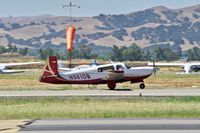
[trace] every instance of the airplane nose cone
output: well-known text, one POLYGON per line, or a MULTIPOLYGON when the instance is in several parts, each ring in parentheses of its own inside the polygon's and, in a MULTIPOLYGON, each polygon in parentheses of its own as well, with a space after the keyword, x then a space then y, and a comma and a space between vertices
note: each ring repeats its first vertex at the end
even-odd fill
POLYGON ((130 68, 132 69, 128 72, 131 73, 132 76, 144 76, 151 75, 153 73, 154 69, 154 67, 132 67, 134 68, 130 68))
POLYGON ((142 74, 146 75, 150 75, 157 70, 155 69, 157 68, 151 67, 146 67, 143 69, 144 73, 142 74))
POLYGON ((142 70, 148 73, 152 73, 154 69, 154 67, 143 67, 142 70))
POLYGON ((150 74, 149 75, 153 73, 155 70, 156 72, 156 68, 152 67, 147 67, 145 68, 146 74, 150 74))

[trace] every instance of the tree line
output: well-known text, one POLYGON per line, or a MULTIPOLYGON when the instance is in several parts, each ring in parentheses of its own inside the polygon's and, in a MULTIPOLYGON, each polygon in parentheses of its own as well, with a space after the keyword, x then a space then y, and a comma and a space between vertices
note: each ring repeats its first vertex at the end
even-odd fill
MULTIPOLYGON (((72 58, 85 59, 101 59, 106 60, 110 59, 114 61, 148 61, 152 60, 161 61, 174 61, 178 60, 184 55, 190 61, 200 61, 200 48, 196 47, 193 48, 183 52, 184 51, 178 50, 180 51, 174 51, 172 48, 168 47, 164 48, 158 47, 156 47, 145 49, 140 48, 137 44, 132 44, 132 45, 128 47, 122 46, 124 47, 119 47, 115 45, 114 45, 109 53, 105 53, 104 55, 100 54, 95 54, 92 49, 92 48, 87 45, 81 45, 78 47, 74 48, 72 55, 72 58)), ((67 50, 62 50, 62 52, 60 50, 49 48, 46 49, 39 49, 37 53, 36 51, 36 57, 37 55, 40 59, 45 60, 50 56, 54 55, 58 57, 58 58, 62 60, 66 60, 70 57, 68 52, 63 52, 67 50)), ((7 53, 18 53, 22 55, 27 55, 29 51, 28 48, 18 48, 14 45, 12 45, 8 44, 6 48, 5 46, 0 46, 0 54, 7 53)))
POLYGON ((7 53, 18 53, 25 56, 26 55, 28 54, 28 48, 27 47, 23 48, 17 48, 14 44, 14 46, 10 44, 8 44, 7 47, 3 46, 0 46, 0 54, 7 53))
MULTIPOLYGON (((81 45, 81 46, 74 48, 73 52, 72 53, 72 58, 81 59, 93 59, 97 58, 98 55, 92 53, 92 49, 89 46, 85 45, 81 45)), ((49 57, 48 56, 54 55, 58 57, 58 58, 62 60, 66 60, 68 59, 70 55, 69 56, 69 52, 65 52, 57 50, 51 49, 52 48, 49 48, 45 49, 39 49, 39 57, 44 60, 45 60, 49 57)))
MULTIPOLYGON (((82 45, 76 48, 74 48, 72 56, 72 58, 87 59, 102 59, 106 60, 110 59, 114 61, 149 61, 153 60, 160 61, 175 61, 180 59, 183 55, 187 57, 188 60, 193 61, 200 61, 200 48, 196 47, 193 48, 183 52, 181 50, 177 51, 174 51, 172 48, 168 47, 165 48, 157 47, 147 49, 143 49, 141 48, 136 44, 132 44, 132 45, 128 47, 122 46, 124 47, 119 47, 115 45, 113 46, 111 52, 104 55, 100 55, 93 53, 92 54, 92 50, 89 46, 85 45, 82 45)), ((59 53, 52 49, 48 48, 49 49, 41 49, 39 50, 39 54, 41 59, 45 59, 49 56, 51 55, 55 55, 58 56, 59 59, 67 60, 69 56, 69 53, 59 53)))
POLYGON ((183 57, 187 59, 189 61, 200 61, 200 48, 196 47, 193 48, 186 51, 176 50, 171 49, 173 48, 167 47, 165 48, 157 47, 145 49, 141 49, 138 45, 134 44, 133 44, 129 47, 122 47, 120 48, 114 45, 110 54, 111 59, 115 61, 148 61, 152 60, 161 61, 175 61, 180 59, 183 57))
POLYGON ((141 49, 138 45, 134 44, 130 45, 132 46, 126 47, 122 47, 120 48, 114 45, 111 53, 110 54, 111 59, 115 61, 143 61, 150 60, 167 61, 172 61, 177 60, 179 59, 181 55, 181 51, 174 51, 170 48, 164 48, 158 47, 146 49, 141 49))

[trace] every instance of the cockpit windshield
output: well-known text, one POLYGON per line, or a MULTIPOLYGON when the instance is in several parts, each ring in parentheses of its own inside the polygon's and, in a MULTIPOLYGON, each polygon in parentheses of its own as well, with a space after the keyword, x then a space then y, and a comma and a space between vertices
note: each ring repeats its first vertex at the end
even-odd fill
POLYGON ((129 69, 131 68, 129 65, 125 64, 126 68, 129 69))

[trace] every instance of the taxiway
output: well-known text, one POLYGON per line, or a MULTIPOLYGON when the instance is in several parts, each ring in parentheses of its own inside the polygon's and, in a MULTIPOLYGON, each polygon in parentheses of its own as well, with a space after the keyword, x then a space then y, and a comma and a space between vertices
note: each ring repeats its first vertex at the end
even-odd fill
POLYGON ((102 98, 113 97, 125 97, 123 98, 132 97, 142 96, 145 97, 160 97, 179 96, 200 96, 200 89, 196 88, 197 89, 192 88, 184 89, 177 89, 173 88, 175 89, 146 89, 142 90, 138 89, 134 90, 121 90, 123 89, 111 91, 112 90, 65 90, 59 91, 39 90, 31 90, 23 91, 25 90, 13 91, 0 91, 0 98, 13 97, 21 97, 19 98, 26 97, 98 97, 102 98))
POLYGON ((81 132, 86 133, 133 133, 131 132, 144 133, 150 132, 159 133, 189 133, 187 132, 194 133, 199 133, 200 131, 200 119, 147 119, 118 119, 114 118, 116 119, 51 119, 37 120, 30 124, 25 126, 20 132, 21 133, 54 133, 52 132, 61 133, 77 133, 81 132))

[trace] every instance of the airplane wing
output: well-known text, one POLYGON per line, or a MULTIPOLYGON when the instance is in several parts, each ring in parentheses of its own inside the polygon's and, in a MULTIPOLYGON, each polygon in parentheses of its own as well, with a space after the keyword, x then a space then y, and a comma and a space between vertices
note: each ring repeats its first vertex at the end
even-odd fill
POLYGON ((12 73, 16 73, 25 72, 25 70, 8 70, 7 67, 16 66, 24 66, 29 65, 42 64, 41 62, 26 62, 22 63, 0 63, 0 73, 6 73, 4 74, 12 73))
POLYGON ((25 62, 23 63, 0 63, 0 69, 3 68, 4 68, 12 66, 19 66, 30 65, 39 64, 43 64, 40 62, 25 62))
POLYGON ((27 70, 0 70, 0 74, 3 73, 1 74, 5 74, 18 73, 25 72, 27 70))
MULTIPOLYGON (((159 63, 155 62, 155 66, 170 66, 168 67, 173 66, 184 66, 186 64, 184 63, 159 63)), ((148 65, 149 66, 153 66, 154 65, 153 62, 149 62, 148 65)))

